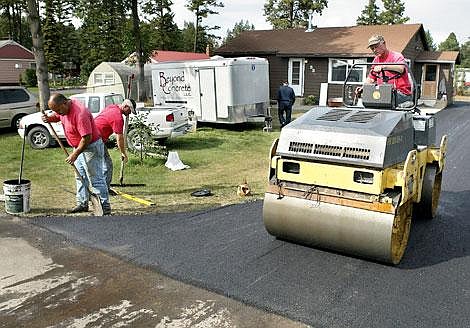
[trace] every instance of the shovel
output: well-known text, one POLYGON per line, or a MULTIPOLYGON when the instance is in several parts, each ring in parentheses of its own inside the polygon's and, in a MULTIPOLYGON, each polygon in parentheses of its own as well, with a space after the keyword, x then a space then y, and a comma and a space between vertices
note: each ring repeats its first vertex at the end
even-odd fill
MULTIPOLYGON (((128 114, 125 118, 125 122, 123 132, 124 144, 124 148, 128 147, 127 146, 127 136, 129 119, 129 115, 128 114)), ((119 184, 120 186, 124 186, 123 181, 124 175, 124 164, 125 164, 122 158, 121 159, 121 168, 120 173, 119 184)), ((130 74, 132 75, 128 76, 127 93, 126 98, 129 99, 130 95, 131 87, 131 83, 134 78, 134 74, 130 74)))
MULTIPOLYGON (((89 185, 85 184, 85 182, 83 178, 74 164, 70 165, 73 167, 75 172, 76 176, 78 176, 82 183, 87 189, 88 192, 90 196, 90 199, 93 205, 94 215, 97 216, 103 216, 103 210, 99 196, 91 191, 89 185)), ((50 128, 53 133, 54 137, 68 158, 69 154, 62 142, 58 136, 55 130, 50 122, 48 122, 48 124, 50 128)), ((44 109, 41 109, 41 114, 45 115, 44 109)))

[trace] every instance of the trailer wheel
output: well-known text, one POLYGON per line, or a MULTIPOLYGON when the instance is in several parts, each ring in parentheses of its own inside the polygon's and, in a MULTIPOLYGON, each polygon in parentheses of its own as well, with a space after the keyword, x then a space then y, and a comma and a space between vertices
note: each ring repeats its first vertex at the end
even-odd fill
POLYGON ((439 199, 441 190, 442 176, 442 172, 438 173, 438 168, 437 164, 431 164, 426 166, 423 182, 421 200, 416 206, 416 215, 423 219, 430 220, 436 217, 439 199))

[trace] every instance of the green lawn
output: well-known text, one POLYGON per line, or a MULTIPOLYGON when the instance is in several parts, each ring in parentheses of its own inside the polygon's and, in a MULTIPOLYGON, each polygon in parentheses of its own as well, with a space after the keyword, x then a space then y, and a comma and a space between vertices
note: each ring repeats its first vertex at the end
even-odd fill
MULTIPOLYGON (((121 191, 137 197, 153 201, 157 205, 149 207, 118 196, 110 198, 114 214, 185 211, 236 203, 262 198, 266 187, 269 161, 268 154, 272 143, 279 135, 279 129, 275 127, 275 132, 268 133, 262 132, 262 124, 233 127, 209 126, 198 127, 197 131, 168 141, 167 146, 169 151, 177 151, 181 160, 192 168, 180 171, 171 171, 164 166, 164 160, 148 158, 141 164, 138 155, 130 155, 130 159, 125 168, 124 183, 145 183, 146 187, 135 187, 115 188, 121 191), (237 186, 246 179, 252 190, 254 196, 242 198, 236 194, 237 186), (210 189, 214 195, 207 197, 192 197, 189 193, 202 188, 210 189)), ((51 148, 43 150, 33 150, 26 144, 23 178, 30 180, 32 184, 31 209, 30 216, 43 215, 61 215, 75 204, 75 186, 73 170, 64 161, 64 155, 60 148, 51 148)), ((21 154, 21 138, 14 132, 0 131, 0 160, 2 167, 0 174, 1 181, 18 178, 21 154)), ((120 161, 117 149, 110 149, 115 165, 113 183, 119 183, 120 161)))

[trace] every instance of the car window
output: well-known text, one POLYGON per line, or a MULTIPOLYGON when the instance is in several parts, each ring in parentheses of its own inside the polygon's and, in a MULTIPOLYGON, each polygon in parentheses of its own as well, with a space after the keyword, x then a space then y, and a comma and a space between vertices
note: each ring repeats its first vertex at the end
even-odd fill
POLYGON ((120 94, 117 94, 115 95, 106 96, 105 99, 105 106, 107 106, 111 104, 120 104, 122 103, 124 99, 123 98, 120 94))
POLYGON ((93 113, 98 113, 100 110, 100 97, 94 97, 94 96, 89 98, 89 103, 88 107, 92 114, 93 113))
POLYGON ((21 89, 1 89, 0 92, 0 104, 16 103, 21 102, 25 102, 30 100, 30 98, 28 94, 25 90, 21 89))

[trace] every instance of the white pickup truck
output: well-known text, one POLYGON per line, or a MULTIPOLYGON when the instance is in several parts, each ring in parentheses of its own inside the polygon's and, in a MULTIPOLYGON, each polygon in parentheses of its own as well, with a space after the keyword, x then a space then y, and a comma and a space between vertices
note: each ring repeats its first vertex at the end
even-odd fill
MULTIPOLYGON (((156 107, 149 107, 137 108, 138 115, 141 113, 148 113, 146 116, 147 123, 152 123, 152 125, 158 127, 155 132, 151 137, 156 139, 161 143, 172 137, 178 136, 187 132, 189 127, 187 109, 182 107, 158 106, 156 107)), ((41 113, 34 113, 23 117, 20 122, 18 132, 22 139, 25 133, 27 140, 33 149, 41 149, 52 146, 56 143, 49 125, 43 122, 41 118, 41 113)), ((87 106, 95 117, 100 111, 110 104, 120 104, 123 100, 123 95, 112 93, 82 93, 70 96, 69 98, 76 99, 80 101, 87 106)), ((61 140, 66 141, 61 122, 51 124, 61 140)), ((129 147, 132 148, 132 124, 129 125, 128 141, 129 147)))

